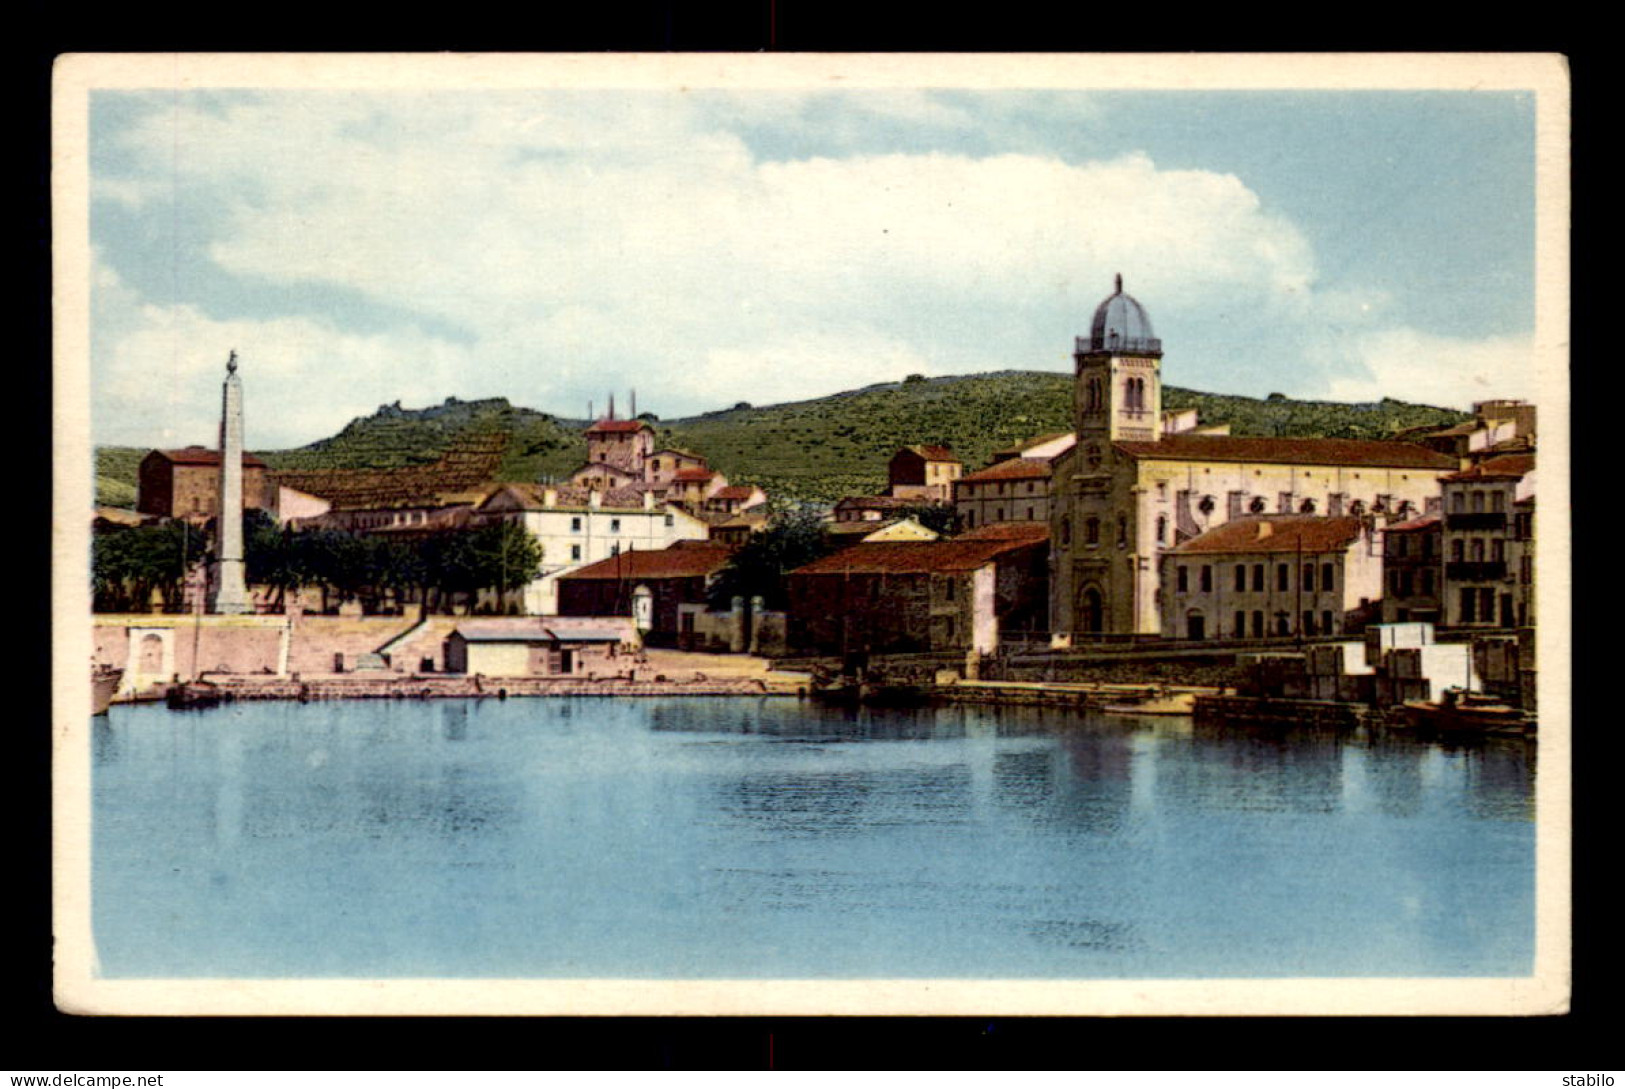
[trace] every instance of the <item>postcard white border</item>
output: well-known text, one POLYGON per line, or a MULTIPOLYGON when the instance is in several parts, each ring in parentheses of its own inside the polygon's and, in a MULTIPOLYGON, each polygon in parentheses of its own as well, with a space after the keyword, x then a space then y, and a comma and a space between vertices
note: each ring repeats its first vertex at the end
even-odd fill
POLYGON ((54 482, 60 516, 53 524, 53 747, 55 995, 63 1011, 90 1014, 205 1015, 327 1014, 837 1015, 1525 1015, 1566 1013, 1570 994, 1570 698, 1568 669, 1571 626, 1569 540, 1569 80, 1565 58, 1544 54, 1113 54, 935 55, 701 54, 78 54, 57 60, 53 94, 54 364, 56 381, 54 482), (590 88, 666 89, 674 87, 746 89, 842 88, 1207 90, 1527 90, 1536 93, 1537 221, 1536 355, 1542 428, 1539 580, 1540 750, 1536 808, 1537 931, 1534 974, 1522 979, 1422 979, 1063 981, 895 980, 829 981, 502 980, 107 980, 96 976, 90 907, 90 695, 84 671, 90 658, 89 518, 70 513, 93 479, 89 415, 89 95, 98 89, 457 89, 590 88))

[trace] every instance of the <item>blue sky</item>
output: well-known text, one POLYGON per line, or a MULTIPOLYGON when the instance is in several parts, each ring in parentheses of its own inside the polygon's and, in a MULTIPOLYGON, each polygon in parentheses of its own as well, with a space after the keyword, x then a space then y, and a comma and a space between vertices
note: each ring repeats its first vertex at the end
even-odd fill
POLYGON ((909 375, 1070 367, 1070 346, 1120 271, 1164 339, 1166 381, 1212 392, 1364 400, 1385 396, 1459 406, 1490 396, 1533 396, 1535 104, 1532 92, 689 91, 159 92, 101 90, 91 95, 93 432, 97 442, 142 445, 212 442, 222 363, 231 348, 243 358, 251 446, 264 450, 312 442, 388 401, 413 406, 491 396, 574 417, 635 385, 640 407, 669 418, 731 405, 803 399, 909 375))

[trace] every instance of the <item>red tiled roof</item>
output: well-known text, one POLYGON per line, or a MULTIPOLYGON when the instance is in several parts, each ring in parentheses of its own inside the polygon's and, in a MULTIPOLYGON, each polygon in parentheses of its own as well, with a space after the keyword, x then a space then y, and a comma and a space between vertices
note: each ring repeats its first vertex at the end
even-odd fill
POLYGON ((1030 546, 1034 542, 1026 540, 956 540, 935 541, 863 542, 795 570, 792 575, 842 576, 848 574, 904 574, 959 573, 972 571, 994 561, 1002 554, 1030 546))
POLYGON ((1172 549, 1176 553, 1227 553, 1290 552, 1317 553, 1341 551, 1361 534, 1362 520, 1355 516, 1328 517, 1308 515, 1277 515, 1241 518, 1216 527, 1172 549))
POLYGON ((1497 478, 1512 479, 1519 479, 1535 469, 1535 456, 1531 454, 1510 454, 1488 458, 1466 470, 1450 474, 1442 479, 1448 482, 1456 482, 1497 478))
POLYGON ((672 477, 673 482, 703 482, 712 479, 717 473, 707 468, 685 468, 677 471, 672 477))
POLYGON ((1442 517, 1436 513, 1431 513, 1399 523, 1386 526, 1384 531, 1388 533, 1420 531, 1442 524, 1442 517))
POLYGON ((959 541, 1011 541, 1031 543, 1049 540, 1049 525, 1045 522, 1019 521, 990 523, 959 534, 955 539, 959 541))
POLYGON ((718 500, 748 499, 754 495, 756 490, 753 486, 735 485, 730 485, 719 490, 712 498, 718 500))
POLYGON ((928 461, 943 462, 957 462, 961 460, 948 447, 932 444, 911 444, 904 449, 917 453, 928 461))
POLYGON ((628 551, 560 576, 560 580, 618 580, 702 577, 714 574, 725 567, 734 548, 707 542, 690 542, 681 547, 673 547, 661 550, 628 551))
MULTIPOLYGON (((219 465, 221 460, 220 451, 201 447, 193 446, 177 450, 157 450, 153 452, 176 464, 195 465, 219 465)), ((267 464, 254 454, 243 452, 242 463, 244 467, 265 468, 267 464)))
POLYGON ((864 496, 862 497, 849 497, 839 500, 834 509, 887 510, 921 505, 921 500, 890 496, 864 496))
POLYGON ((586 434, 601 433, 629 433, 645 429, 654 430, 647 422, 642 420, 624 420, 602 419, 597 421, 587 429, 586 434))
POLYGON ((1051 475, 1051 464, 1048 460, 1018 457, 1001 462, 961 477, 960 483, 986 481, 1020 479, 1048 479, 1051 475))
POLYGON ((1164 436, 1158 441, 1116 442, 1116 448, 1138 459, 1246 462, 1307 465, 1337 465, 1444 470, 1455 468, 1459 463, 1451 457, 1411 443, 1365 440, 1296 438, 1268 438, 1183 433, 1164 436))

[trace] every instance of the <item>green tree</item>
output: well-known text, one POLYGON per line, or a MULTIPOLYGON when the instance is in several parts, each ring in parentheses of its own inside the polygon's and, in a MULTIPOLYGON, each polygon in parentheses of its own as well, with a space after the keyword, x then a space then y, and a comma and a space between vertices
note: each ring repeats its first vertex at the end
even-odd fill
POLYGON ((782 610, 788 605, 786 573, 826 555, 832 550, 821 519, 816 512, 805 509, 781 515, 769 528, 753 536, 734 553, 710 590, 711 606, 726 609, 735 596, 747 599, 761 595, 767 609, 782 610))
POLYGON ((92 583, 94 608, 100 611, 149 611, 154 593, 161 595, 164 611, 174 612, 183 609, 183 588, 187 570, 208 560, 203 533, 185 521, 171 521, 155 526, 145 526, 109 532, 92 539, 92 583))
POLYGON ((465 533, 467 538, 464 562, 469 566, 468 577, 474 590, 493 590, 504 600, 512 592, 522 588, 538 576, 543 558, 543 548, 521 524, 499 520, 465 533))
POLYGON ((899 509, 895 512, 899 518, 911 518, 942 536, 951 537, 958 533, 959 529, 957 511, 953 506, 945 504, 923 503, 899 509))

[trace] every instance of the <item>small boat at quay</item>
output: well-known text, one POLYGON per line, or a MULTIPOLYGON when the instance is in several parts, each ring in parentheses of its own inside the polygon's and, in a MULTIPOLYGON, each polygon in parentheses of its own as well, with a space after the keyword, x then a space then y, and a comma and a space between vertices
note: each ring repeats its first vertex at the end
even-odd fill
POLYGON ((1535 729, 1535 721, 1528 713, 1495 697, 1458 688, 1446 689, 1439 701, 1407 701, 1402 708, 1407 724, 1415 729, 1440 732, 1523 733, 1535 729))
POLYGON ((93 669, 91 678, 92 688, 92 715, 97 716, 107 714, 114 695, 123 676, 123 670, 108 665, 93 669))
POLYGON ((1144 716, 1168 716, 1189 717, 1194 714, 1196 696, 1194 692, 1164 693, 1151 694, 1128 702, 1116 702, 1101 706, 1101 712, 1108 714, 1144 716))

